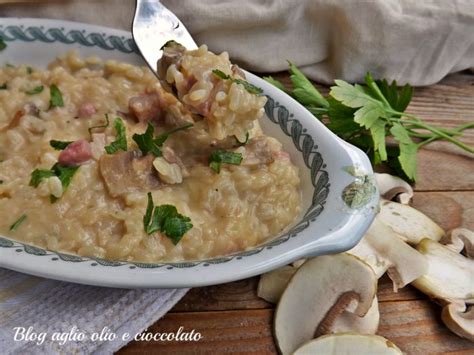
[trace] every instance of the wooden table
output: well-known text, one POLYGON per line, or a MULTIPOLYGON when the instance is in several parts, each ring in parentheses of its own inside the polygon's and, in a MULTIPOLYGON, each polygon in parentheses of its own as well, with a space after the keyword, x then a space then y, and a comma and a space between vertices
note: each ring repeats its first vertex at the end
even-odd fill
MULTIPOLYGON (((256 292, 258 276, 246 280, 215 286, 192 289, 167 315, 149 328, 150 332, 165 332, 176 331, 181 325, 187 330, 195 329, 205 337, 198 342, 145 342, 133 342, 121 350, 118 354, 163 354, 176 353, 183 354, 198 353, 221 354, 229 352, 244 353, 272 354, 276 352, 272 334, 272 321, 274 306, 257 297, 256 292)), ((430 301, 424 294, 409 286, 394 293, 389 279, 385 276, 379 281, 378 295, 381 318, 378 334, 387 338, 400 347, 405 353, 429 355, 439 353, 474 354, 474 344, 451 333, 440 320, 440 307, 430 301)), ((419 181, 413 201, 413 206, 428 215, 446 230, 461 226, 474 230, 474 159, 452 151, 446 151, 444 146, 428 147, 418 154, 418 171, 419 181)), ((474 120, 474 75, 466 72, 449 76, 437 85, 417 89, 408 111, 416 114, 430 122, 449 128, 474 120)), ((466 132, 464 141, 474 146, 474 129, 466 132)), ((287 74, 280 74, 279 79, 288 80, 287 74)))

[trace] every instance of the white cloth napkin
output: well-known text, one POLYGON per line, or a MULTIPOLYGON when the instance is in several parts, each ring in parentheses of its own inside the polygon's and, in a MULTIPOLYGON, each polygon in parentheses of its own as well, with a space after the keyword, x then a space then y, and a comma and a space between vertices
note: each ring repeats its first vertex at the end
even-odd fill
MULTIPOLYGON (((130 342, 122 340, 123 333, 129 333, 132 338, 164 315, 186 293, 188 289, 161 289, 135 290, 94 287, 43 279, 3 269, 0 269, 0 355, 15 354, 111 354, 130 342), (62 345, 58 342, 53 342, 51 338, 55 332, 68 333, 75 328, 90 337, 94 333, 100 333, 106 327, 118 337, 115 341, 67 341, 62 345), (46 339, 43 344, 37 345, 35 341, 14 341, 16 327, 31 328, 37 334, 46 333, 46 339)), ((19 332, 16 339, 20 339, 19 332)))
MULTIPOLYGON (((301 67, 306 74, 318 81, 330 84, 337 78, 349 81, 362 81, 367 71, 371 71, 376 78, 382 77, 416 85, 427 85, 437 82, 450 73, 474 67, 474 1, 466 0, 295 0, 161 0, 164 4, 180 18, 199 44, 205 43, 215 52, 228 51, 233 59, 247 69, 259 72, 267 72, 287 70, 287 59, 301 67)), ((45 1, 21 5, 17 4, 0 6, 0 16, 26 16, 59 18, 130 29, 135 0, 64 0, 60 1, 45 1)))

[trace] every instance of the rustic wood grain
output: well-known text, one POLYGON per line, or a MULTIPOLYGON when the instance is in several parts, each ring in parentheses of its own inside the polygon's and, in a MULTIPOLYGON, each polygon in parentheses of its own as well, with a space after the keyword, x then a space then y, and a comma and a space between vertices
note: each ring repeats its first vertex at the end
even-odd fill
MULTIPOLYGON (((153 332, 176 331, 181 325, 187 330, 195 329, 205 337, 197 343, 177 343, 133 342, 121 350, 118 354, 218 354, 231 352, 245 354, 272 354, 276 352, 271 329, 274 305, 259 299, 256 294, 258 276, 246 280, 215 286, 193 289, 162 319, 148 329, 153 332)), ((425 295, 409 285, 394 294, 391 281, 385 276, 379 280, 378 293, 381 321, 378 333, 394 342, 407 354, 474 354, 474 344, 451 333, 440 321, 440 307, 429 301, 425 295)), ((446 230, 461 226, 474 229, 474 158, 456 154, 456 150, 438 143, 420 151, 418 158, 418 171, 419 181, 415 187, 416 191, 412 205, 426 214, 446 230)), ((464 72, 447 77, 439 84, 422 88, 416 88, 414 97, 407 111, 418 115, 430 123, 448 128, 474 121, 474 75, 464 72)), ((465 131, 464 142, 474 145, 474 130, 465 131)), ((273 75, 288 85, 290 79, 286 73, 273 75)), ((322 92, 327 93, 328 88, 319 86, 322 92)))
MULTIPOLYGON (((166 354, 178 353, 183 354, 222 354, 226 353, 251 354, 275 354, 276 351, 271 330, 273 318, 273 309, 262 309, 260 310, 248 310, 217 312, 200 312, 170 313, 147 330, 154 333, 176 331, 181 326, 188 331, 192 329, 202 334, 203 338, 198 343, 188 342, 135 342, 122 349, 118 354, 149 354, 153 353, 166 354)), ((460 338, 453 334, 441 323, 439 314, 441 309, 437 305, 424 301, 397 301, 393 302, 381 302, 379 306, 381 315, 381 320, 378 333, 395 343, 403 351, 408 354, 439 354, 449 351, 463 351, 467 354, 474 352, 474 343, 460 338)))

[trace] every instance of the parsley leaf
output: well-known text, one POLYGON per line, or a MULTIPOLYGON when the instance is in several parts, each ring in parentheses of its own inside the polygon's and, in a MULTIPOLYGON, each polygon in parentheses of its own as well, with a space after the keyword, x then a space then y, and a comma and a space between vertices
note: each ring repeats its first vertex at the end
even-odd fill
POLYGON ((152 195, 149 191, 147 195, 148 201, 146 211, 143 219, 145 232, 149 235, 158 231, 162 232, 166 237, 170 238, 174 245, 177 245, 186 232, 190 230, 193 226, 189 217, 184 216, 179 213, 178 212, 175 206, 166 204, 154 207, 152 195))
POLYGON ((7 45, 3 39, 4 38, 0 37, 0 51, 3 51, 7 46, 7 45))
POLYGON ((50 170, 40 169, 36 169, 32 172, 30 180, 29 185, 37 188, 42 180, 56 175, 55 174, 54 172, 50 170))
POLYGON ((267 76, 269 77, 263 77, 264 80, 273 85, 279 89, 287 93, 289 93, 288 91, 283 84, 279 80, 275 79, 271 76, 267 76))
POLYGON ((59 107, 63 107, 64 105, 64 103, 61 91, 59 89, 55 84, 52 84, 50 87, 50 108, 59 107))
POLYGON ((0 90, 7 90, 7 83, 3 83, 5 84, 0 85, 0 90))
MULTIPOLYGON (((34 187, 38 187, 42 180, 54 176, 58 177, 61 182, 64 192, 70 184, 70 183, 74 175, 80 167, 68 167, 62 166, 57 163, 49 170, 41 169, 36 169, 32 172, 30 181, 29 185, 34 187)), ((51 203, 53 203, 58 199, 51 195, 50 198, 51 203)))
POLYGON ((66 141, 50 140, 50 146, 56 150, 64 150, 68 145, 72 143, 72 141, 66 141))
POLYGON ((43 86, 38 86, 36 87, 31 90, 24 92, 28 95, 34 95, 42 92, 44 88, 43 86))
POLYGON ((115 128, 117 133, 116 140, 111 143, 110 145, 106 146, 105 147, 105 151, 109 154, 113 154, 117 152, 119 150, 127 151, 127 145, 126 128, 122 120, 118 117, 117 117, 114 122, 114 126, 115 128))
POLYGON ((405 174, 412 180, 416 180, 416 156, 418 148, 417 144, 413 142, 409 135, 407 130, 399 123, 394 123, 390 131, 393 136, 399 143, 400 153, 398 159, 405 174))
POLYGON ((293 64, 290 61, 289 64, 290 78, 293 84, 294 88, 292 92, 294 97, 302 104, 306 106, 324 107, 326 108, 330 105, 327 101, 313 85, 299 69, 293 64))
POLYGON ((170 130, 161 134, 154 139, 154 126, 149 122, 146 131, 142 134, 134 134, 132 138, 135 142, 144 155, 150 153, 157 157, 162 156, 161 148, 170 135, 176 132, 187 129, 193 126, 193 124, 189 124, 179 127, 170 130))
POLYGON ((217 173, 220 173, 221 164, 223 163, 236 165, 240 165, 243 159, 242 154, 240 153, 231 152, 223 150, 217 150, 212 152, 209 159, 209 167, 217 173))
POLYGON ((260 94, 264 91, 260 88, 254 85, 245 80, 241 79, 233 78, 229 75, 225 74, 225 73, 218 69, 215 69, 211 72, 218 77, 224 80, 229 80, 235 83, 243 85, 247 92, 251 93, 252 94, 260 94))
POLYGON ((25 214, 24 214, 20 216, 18 220, 13 223, 9 228, 10 231, 16 231, 21 224, 27 219, 27 215, 25 214))

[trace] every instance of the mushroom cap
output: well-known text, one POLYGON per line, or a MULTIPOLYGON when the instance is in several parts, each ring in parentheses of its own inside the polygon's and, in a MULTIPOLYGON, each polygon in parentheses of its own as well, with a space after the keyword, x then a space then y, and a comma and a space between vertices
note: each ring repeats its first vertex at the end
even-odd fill
POLYGON ((326 325, 331 323, 345 310, 352 312, 361 317, 369 311, 376 293, 377 279, 371 267, 363 261, 352 255, 345 253, 340 254, 320 256, 306 261, 293 276, 281 297, 276 310, 274 320, 274 327, 276 342, 282 354, 292 354, 300 345, 313 338, 323 320, 326 325))
POLYGON ((474 342, 474 305, 465 306, 467 305, 463 302, 455 302, 444 306, 441 315, 441 317, 446 326, 453 332, 459 336, 467 339, 474 342))
POLYGON ((375 335, 365 335, 349 333, 342 333, 338 334, 326 335, 313 340, 305 344, 295 351, 293 355, 311 355, 315 354, 334 355, 370 354, 385 355, 401 355, 402 353, 398 347, 385 338, 375 335))
POLYGON ((380 207, 380 211, 377 217, 386 225, 394 231, 403 240, 410 244, 417 245, 423 238, 427 238, 438 241, 444 236, 444 230, 428 217, 421 212, 407 205, 402 204, 385 200, 381 200, 380 207))
POLYGON ((417 250, 426 257, 429 265, 427 273, 416 280, 412 284, 417 288, 426 294, 444 304, 453 302, 456 300, 468 301, 474 300, 474 261, 456 252, 449 248, 430 239, 424 239, 417 245, 417 250))
POLYGON ((261 275, 258 286, 257 293, 258 297, 262 298, 269 302, 273 303, 277 303, 288 284, 289 281, 294 274, 297 270, 297 268, 288 265, 280 268, 267 273, 261 275))
POLYGON ((399 177, 384 173, 375 173, 376 181, 379 189, 380 195, 384 198, 388 200, 393 200, 400 203, 404 204, 408 204, 412 198, 414 193, 412 187, 405 181, 399 177))

